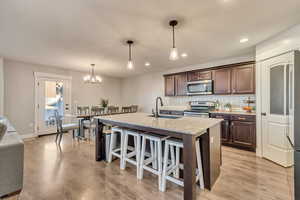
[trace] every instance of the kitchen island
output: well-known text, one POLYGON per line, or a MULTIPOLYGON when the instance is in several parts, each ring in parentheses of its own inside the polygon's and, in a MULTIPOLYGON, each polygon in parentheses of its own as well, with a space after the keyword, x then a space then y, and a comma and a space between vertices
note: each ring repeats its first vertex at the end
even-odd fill
POLYGON ((198 118, 192 117, 186 117, 170 118, 170 116, 156 118, 146 113, 133 113, 129 114, 125 114, 94 117, 97 121, 96 136, 96 161, 100 161, 105 160, 105 137, 103 133, 103 125, 109 125, 132 129, 138 131, 170 136, 184 140, 183 141, 183 160, 184 168, 183 172, 184 184, 184 200, 196 200, 196 182, 195 172, 196 170, 196 154, 195 141, 197 137, 200 137, 204 176, 205 188, 211 189, 218 177, 220 173, 221 158, 220 127, 221 119, 198 118))

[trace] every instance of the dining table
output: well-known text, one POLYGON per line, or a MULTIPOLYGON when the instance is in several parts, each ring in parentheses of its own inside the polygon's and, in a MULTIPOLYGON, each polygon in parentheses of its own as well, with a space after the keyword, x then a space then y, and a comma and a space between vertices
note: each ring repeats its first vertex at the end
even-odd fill
POLYGON ((110 113, 106 112, 99 114, 84 114, 74 115, 78 120, 79 127, 77 137, 79 139, 86 140, 87 138, 85 136, 85 130, 84 132, 85 127, 84 126, 86 121, 89 121, 87 122, 91 123, 92 119, 96 117, 103 116, 115 115, 122 114, 135 113, 130 111, 129 112, 125 112, 121 111, 120 112, 116 112, 110 113))

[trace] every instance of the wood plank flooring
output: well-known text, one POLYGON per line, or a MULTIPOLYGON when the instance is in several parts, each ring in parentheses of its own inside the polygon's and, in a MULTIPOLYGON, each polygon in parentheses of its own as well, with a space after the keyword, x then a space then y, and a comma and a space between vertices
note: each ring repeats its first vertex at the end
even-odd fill
MULTIPOLYGON (((99 200, 103 199, 118 200, 178 200, 182 199, 183 191, 181 187, 168 183, 167 188, 167 192, 163 193, 158 191, 156 176, 146 172, 143 180, 136 180, 135 168, 130 166, 124 171, 120 170, 118 160, 110 164, 103 162, 94 162, 94 155, 95 147, 93 142, 79 142, 72 140, 71 135, 64 135, 61 147, 61 149, 56 146, 53 136, 48 136, 35 139, 25 142, 25 166, 24 189, 20 195, 4 199, 8 200, 99 200)), ((227 147, 223 147, 223 165, 221 171, 221 175, 214 187, 212 191, 201 191, 197 188, 197 199, 206 200, 292 200, 292 184, 292 169, 285 169, 269 161, 256 157, 254 153, 235 149, 227 147)))

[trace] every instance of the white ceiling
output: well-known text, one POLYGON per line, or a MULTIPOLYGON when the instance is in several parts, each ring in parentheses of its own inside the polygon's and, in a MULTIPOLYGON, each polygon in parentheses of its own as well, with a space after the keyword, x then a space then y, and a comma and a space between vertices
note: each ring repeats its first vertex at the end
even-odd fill
POLYGON ((87 72, 90 63, 96 63, 98 73, 119 77, 124 77, 136 74, 162 70, 174 67, 182 67, 228 57, 254 53, 254 45, 300 22, 300 0, 287 0, 281 1, 271 0, 172 0, 27 0, 0 0, 0 55, 7 58, 40 64, 63 67, 87 72), (171 44, 171 30, 168 24, 169 19, 177 18, 180 23, 176 31, 178 51, 188 53, 188 58, 175 61, 168 61, 168 55, 171 44), (135 62, 135 71, 129 71, 125 68, 128 55, 128 48, 123 42, 129 38, 137 41, 133 48, 133 58, 135 62), (242 44, 238 41, 244 37, 248 37, 250 42, 242 44), (143 65, 148 60, 152 65, 148 68, 143 65))

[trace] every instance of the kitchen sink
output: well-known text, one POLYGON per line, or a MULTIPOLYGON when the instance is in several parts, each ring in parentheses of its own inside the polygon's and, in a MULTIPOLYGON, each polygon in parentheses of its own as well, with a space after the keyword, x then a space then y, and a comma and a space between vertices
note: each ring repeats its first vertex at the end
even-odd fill
MULTIPOLYGON (((175 119, 182 118, 180 116, 176 116, 166 115, 159 115, 158 118, 162 118, 171 119, 175 119)), ((153 115, 149 115, 149 117, 154 117, 152 118, 156 117, 153 115)))

